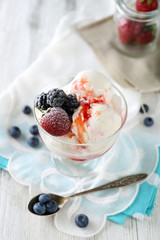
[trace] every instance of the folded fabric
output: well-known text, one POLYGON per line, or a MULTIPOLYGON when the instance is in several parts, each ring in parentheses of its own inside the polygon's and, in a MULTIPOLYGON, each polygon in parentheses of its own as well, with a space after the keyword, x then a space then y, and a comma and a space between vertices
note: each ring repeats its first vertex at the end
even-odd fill
MULTIPOLYGON (((146 214, 150 216, 152 212, 159 180, 160 170, 158 161, 159 157, 157 149, 159 142, 159 137, 157 133, 160 127, 156 123, 157 118, 156 113, 159 106, 159 99, 157 95, 150 96, 149 94, 145 100, 150 106, 150 114, 155 118, 155 125, 151 128, 146 128, 142 123, 144 116, 138 114, 137 110, 140 104, 139 99, 140 94, 129 90, 127 95, 130 102, 129 113, 130 119, 128 125, 120 137, 116 146, 116 152, 121 154, 115 154, 115 158, 106 167, 106 172, 99 177, 87 181, 71 179, 67 179, 57 173, 49 152, 41 141, 38 149, 32 149, 27 143, 27 139, 30 135, 29 128, 35 122, 32 114, 27 116, 21 112, 23 105, 28 104, 32 106, 36 94, 40 92, 47 83, 57 86, 63 85, 63 76, 68 74, 71 75, 87 68, 95 69, 106 74, 104 70, 92 51, 76 32, 71 23, 78 23, 85 19, 85 12, 88 16, 88 10, 91 3, 93 9, 92 1, 85 1, 85 9, 79 9, 78 13, 73 12, 63 18, 51 43, 31 66, 15 80, 11 86, 1 95, 0 100, 1 115, 0 122, 0 167, 9 171, 12 177, 22 184, 29 186, 32 192, 34 185, 38 186, 40 191, 45 191, 50 190, 64 195, 68 195, 99 184, 105 181, 109 181, 114 178, 141 171, 147 172, 150 176, 145 183, 141 184, 139 190, 137 185, 128 187, 124 189, 112 191, 98 195, 92 195, 75 199, 66 204, 63 209, 56 216, 54 220, 58 229, 67 233, 77 236, 92 236, 101 230, 105 223, 105 217, 122 225, 127 215, 139 218, 146 214), (75 216, 80 210, 90 216, 91 225, 84 231, 76 228, 73 220, 75 216), (20 127, 22 131, 22 135, 18 141, 9 136, 8 130, 11 125, 16 125, 20 127), (62 81, 56 82, 56 76, 61 77, 62 81), (133 100, 136 104, 136 109, 132 106, 133 100), (153 136, 152 141, 149 136, 153 136), (64 219, 64 213, 67 218, 64 219)), ((94 7, 99 9, 99 3, 103 14, 98 11, 99 17, 106 16, 106 1, 98 1, 97 6, 94 1, 94 7)), ((109 8, 108 16, 113 12, 113 8, 109 8)), ((143 101, 145 96, 142 96, 143 101)))
POLYGON ((160 79, 160 74, 158 70, 159 69, 160 47, 160 41, 157 49, 153 53, 141 58, 135 58, 129 57, 121 53, 116 49, 114 41, 116 36, 114 30, 115 32, 115 25, 114 21, 113 16, 103 20, 92 23, 94 24, 89 24, 79 28, 78 30, 86 42, 92 47, 94 52, 95 52, 97 57, 101 62, 104 67, 112 78, 117 82, 124 87, 130 86, 132 88, 142 92, 155 92, 160 90, 160 84, 159 77, 160 79), (101 38, 103 34, 104 38, 101 38))
MULTIPOLYGON (((133 203, 124 211, 123 212, 113 216, 108 216, 107 218, 110 220, 120 224, 123 224, 127 217, 127 216, 131 216, 140 220, 143 220, 146 214, 149 218, 150 217, 153 211, 157 193, 159 184, 160 182, 160 157, 159 159, 158 164, 156 169, 154 173, 151 176, 148 181, 146 181, 142 184, 141 184, 137 195, 133 203)), ((158 149, 159 153, 159 157, 160 155, 160 147, 158 149)))

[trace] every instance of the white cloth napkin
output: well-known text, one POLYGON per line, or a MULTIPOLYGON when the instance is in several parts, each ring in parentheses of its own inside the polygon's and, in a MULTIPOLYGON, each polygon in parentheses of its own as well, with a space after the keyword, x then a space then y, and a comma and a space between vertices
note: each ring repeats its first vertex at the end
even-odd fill
MULTIPOLYGON (((2 94, 0 103, 1 113, 5 117, 6 121, 4 119, 0 119, 0 125, 4 127, 7 130, 11 123, 16 125, 25 123, 25 115, 20 119, 17 118, 20 108, 27 103, 28 104, 33 105, 34 98, 48 82, 54 82, 55 77, 58 77, 66 75, 73 75, 85 69, 95 69, 107 75, 103 68, 90 48, 78 34, 75 29, 75 25, 88 23, 108 16, 112 14, 114 10, 114 6, 113 1, 108 1, 102 0, 98 1, 92 0, 82 0, 77 12, 71 12, 62 18, 52 41, 33 64, 13 82, 13 84, 2 94), (4 100, 6 108, 2 107, 4 100)), ((18 158, 18 155, 14 148, 21 150, 26 151, 26 160, 29 154, 37 155, 37 152, 29 151, 19 144, 14 140, 10 143, 4 143, 1 155, 7 158, 14 156, 18 158), (6 154, 8 144, 10 148, 10 155, 6 154)), ((127 99, 129 107, 129 118, 132 119, 139 109, 140 99, 140 94, 132 91, 128 89, 127 91, 122 89, 127 99)), ((87 229, 87 233, 79 229, 73 234, 79 236, 91 236, 101 229, 102 225, 95 229, 91 226, 87 229)), ((22 184, 27 184, 27 175, 25 181, 19 180, 22 184)), ((46 161, 45 164, 41 158, 42 167, 48 164, 46 161)), ((29 119, 30 123, 32 123, 34 119, 29 119)), ((44 149, 47 159, 48 156, 44 149)), ((6 132, 2 134, 6 136, 6 132)), ((28 161, 32 161, 29 158, 28 161)), ((18 165, 16 170, 18 171, 18 165)), ((13 174, 12 176, 16 178, 13 174)))

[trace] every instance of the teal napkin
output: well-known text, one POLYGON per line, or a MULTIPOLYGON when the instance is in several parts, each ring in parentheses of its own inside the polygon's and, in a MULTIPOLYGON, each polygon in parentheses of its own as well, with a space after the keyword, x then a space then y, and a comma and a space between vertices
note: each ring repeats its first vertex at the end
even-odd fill
MULTIPOLYGON (((149 182, 145 182, 141 184, 137 195, 133 203, 124 211, 118 214, 112 216, 108 216, 107 219, 108 219, 119 224, 123 224, 127 217, 128 216, 134 217, 141 220, 143 220, 146 214, 149 218, 150 217, 153 211, 157 193, 159 184, 160 182, 160 159, 159 157, 159 161, 155 171, 154 172, 151 177, 149 182)), ((160 147, 158 147, 159 155, 160 157, 160 147)))
MULTIPOLYGON (((150 217, 153 211, 157 193, 160 180, 160 157, 155 171, 154 172, 150 178, 149 182, 146 181, 140 185, 138 193, 134 201, 127 209, 122 212, 115 215, 109 216, 106 218, 108 219, 119 224, 123 224, 128 216, 134 217, 141 220, 143 220, 146 214, 149 218, 150 217)), ((7 170, 8 161, 9 160, 5 158, 1 156, 0 156, 0 168, 6 170, 7 170)), ((158 147, 159 157, 160 155, 160 147, 158 147)))

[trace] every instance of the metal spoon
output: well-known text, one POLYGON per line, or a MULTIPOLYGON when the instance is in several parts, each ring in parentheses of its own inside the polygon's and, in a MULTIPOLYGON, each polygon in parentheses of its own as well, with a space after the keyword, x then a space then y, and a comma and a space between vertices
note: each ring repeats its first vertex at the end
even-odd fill
MULTIPOLYGON (((42 216, 53 215, 60 210, 69 199, 75 197, 86 194, 95 192, 109 189, 118 188, 133 184, 146 178, 149 175, 145 174, 141 173, 141 174, 132 175, 120 178, 111 182, 85 191, 77 193, 67 197, 60 196, 52 193, 50 193, 52 198, 52 200, 56 201, 58 205, 58 209, 56 212, 52 213, 46 213, 42 215, 38 215, 38 216, 42 216)), ((33 210, 33 206, 37 201, 38 203, 38 198, 42 193, 38 195, 31 199, 28 205, 28 210, 32 213, 36 215, 33 210)))

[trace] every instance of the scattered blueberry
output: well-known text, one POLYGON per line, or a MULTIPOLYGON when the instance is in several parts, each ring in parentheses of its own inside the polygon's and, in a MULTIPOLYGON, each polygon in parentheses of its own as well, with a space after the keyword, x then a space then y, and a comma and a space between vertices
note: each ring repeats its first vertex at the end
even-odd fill
POLYGON ((39 133, 37 125, 34 125, 30 127, 30 133, 34 135, 38 135, 39 133))
POLYGON ((27 141, 30 146, 34 148, 38 146, 39 144, 39 139, 37 137, 33 136, 29 137, 27 141))
POLYGON ((46 208, 47 212, 51 213, 55 213, 58 209, 58 205, 57 202, 52 200, 52 201, 47 202, 46 204, 46 208))
POLYGON ((89 222, 89 221, 88 217, 84 214, 80 214, 75 217, 75 222, 77 226, 83 228, 87 226, 89 222))
POLYGON ((139 113, 144 113, 149 111, 149 106, 146 104, 142 104, 139 111, 141 112, 139 113))
POLYGON ((51 195, 47 193, 45 194, 41 194, 38 199, 39 201, 39 202, 43 203, 47 203, 47 202, 51 201, 51 195))
POLYGON ((144 120, 144 125, 148 127, 152 126, 154 124, 154 120, 150 117, 146 117, 144 120))
POLYGON ((18 127, 14 126, 12 126, 9 128, 9 132, 10 136, 14 137, 12 138, 16 138, 20 137, 21 133, 21 131, 18 127))
POLYGON ((30 114, 32 110, 31 110, 30 106, 26 105, 22 108, 23 113, 26 114, 30 114))
POLYGON ((41 215, 45 214, 46 212, 46 208, 45 204, 38 202, 33 205, 33 210, 36 214, 41 215))

